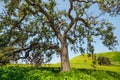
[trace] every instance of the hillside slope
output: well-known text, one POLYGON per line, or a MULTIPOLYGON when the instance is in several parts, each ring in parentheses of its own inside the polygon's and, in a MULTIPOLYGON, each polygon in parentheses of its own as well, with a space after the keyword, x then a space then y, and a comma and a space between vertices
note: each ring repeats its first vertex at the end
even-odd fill
MULTIPOLYGON (((101 66, 97 64, 96 67, 97 70, 105 70, 112 71, 120 73, 120 52, 103 52, 105 53, 100 53, 96 54, 97 58, 99 56, 103 57, 107 57, 111 59, 110 60, 113 65, 109 66, 101 66)), ((72 68, 77 68, 88 69, 92 69, 91 62, 92 64, 92 60, 90 56, 89 58, 86 53, 85 55, 80 55, 71 59, 70 62, 72 68)))
POLYGON ((110 59, 113 65, 120 65, 120 52, 107 52, 103 53, 98 54, 98 56, 111 58, 110 59))
MULTIPOLYGON (((114 62, 112 63, 116 62, 120 63, 120 52, 106 52, 102 53, 97 53, 96 56, 99 57, 99 56, 102 57, 106 57, 110 58, 111 62, 114 62)), ((84 63, 88 64, 92 61, 90 56, 89 58, 86 53, 85 55, 84 53, 84 55, 80 55, 76 57, 75 57, 70 60, 71 64, 78 64, 79 63, 84 64, 84 63)), ((116 65, 116 64, 115 63, 115 65, 116 65)))

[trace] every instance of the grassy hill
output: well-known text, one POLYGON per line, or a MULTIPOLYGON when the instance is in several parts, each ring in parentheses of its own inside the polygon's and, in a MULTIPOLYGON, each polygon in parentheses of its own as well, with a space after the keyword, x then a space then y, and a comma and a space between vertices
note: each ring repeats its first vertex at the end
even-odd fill
MULTIPOLYGON (((120 63, 120 52, 105 52, 103 53, 97 53, 96 56, 99 57, 99 56, 102 57, 106 57, 110 58, 110 62, 111 60, 112 64, 117 65, 119 65, 120 63), (116 63, 117 63, 118 64, 116 64, 116 63)), ((76 57, 75 57, 72 59, 70 61, 71 64, 80 64, 84 65, 86 62, 86 65, 92 62, 92 61, 91 57, 88 57, 87 54, 83 54, 85 55, 80 55, 76 57)))
MULTIPOLYGON (((102 70, 111 71, 115 72, 120 73, 120 52, 105 52, 101 53, 97 53, 96 56, 97 57, 101 56, 102 57, 106 57, 110 58, 110 60, 112 64, 111 66, 101 66, 97 64, 96 66, 96 70, 102 70)), ((73 68, 80 69, 93 69, 93 67, 91 65, 92 61, 91 57, 88 57, 87 54, 83 54, 85 55, 80 55, 71 59, 70 62, 71 67, 73 68)), ((60 67, 60 63, 56 63, 58 64, 53 64, 50 66, 56 67, 54 66, 59 67, 60 67)))
POLYGON ((107 52, 103 53, 99 53, 98 56, 105 57, 111 58, 110 59, 113 65, 120 65, 120 52, 107 52))
MULTIPOLYGON (((97 70, 103 70, 112 71, 120 73, 120 52, 103 52, 105 53, 100 53, 96 54, 97 58, 99 56, 103 57, 107 57, 111 59, 110 60, 112 64, 111 66, 101 66, 97 64, 96 67, 97 70)), ((91 62, 92 64, 92 60, 90 56, 89 58, 86 53, 85 55, 80 55, 76 57, 74 57, 74 58, 70 60, 71 66, 73 68, 81 68, 88 69, 92 69, 91 62)))

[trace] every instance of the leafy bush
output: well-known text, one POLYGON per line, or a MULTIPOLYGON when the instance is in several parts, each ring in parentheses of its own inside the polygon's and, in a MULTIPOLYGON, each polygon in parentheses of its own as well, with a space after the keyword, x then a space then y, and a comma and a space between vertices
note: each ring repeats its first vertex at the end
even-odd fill
POLYGON ((0 67, 0 80, 116 80, 120 79, 120 74, 115 73, 106 71, 98 71, 94 70, 82 69, 73 69, 69 72, 59 72, 59 68, 47 68, 43 67, 39 68, 28 67, 18 66, 7 66, 3 67, 0 67))
POLYGON ((11 66, 9 67, 0 67, 0 80, 22 80, 23 79, 25 74, 28 70, 28 69, 21 67, 15 66, 17 67, 11 66))

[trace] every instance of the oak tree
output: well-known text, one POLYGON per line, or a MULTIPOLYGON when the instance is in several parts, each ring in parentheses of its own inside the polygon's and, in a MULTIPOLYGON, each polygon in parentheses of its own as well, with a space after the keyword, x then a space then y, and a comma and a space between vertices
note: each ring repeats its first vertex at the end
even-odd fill
MULTIPOLYGON (((69 71, 70 69, 69 56, 68 51, 68 47, 71 47, 71 51, 72 50, 76 52, 85 53, 85 51, 89 54, 93 54, 94 52, 94 47, 96 47, 92 44, 96 41, 94 39, 98 37, 103 43, 106 46, 110 49, 113 49, 117 42, 113 32, 114 28, 113 25, 104 18, 103 19, 99 18, 107 12, 110 16, 114 16, 119 15, 120 7, 120 1, 118 0, 65 0, 0 0, 1 4, 3 4, 2 12, 0 14, 0 46, 1 50, 7 47, 12 47, 12 53, 10 54, 13 58, 13 60, 25 59, 32 62, 35 61, 40 61, 42 56, 45 54, 48 58, 46 61, 49 61, 52 57, 51 55, 56 53, 60 55, 61 59, 61 71, 69 71), (99 13, 98 11, 96 15, 94 15, 88 11, 91 9, 91 6, 95 6, 100 12, 99 13), (84 46, 86 43, 87 47, 85 48, 84 46)), ((9 53, 9 51, 5 51, 5 53, 9 53)), ((96 11, 98 10, 94 10, 93 13, 96 11)))

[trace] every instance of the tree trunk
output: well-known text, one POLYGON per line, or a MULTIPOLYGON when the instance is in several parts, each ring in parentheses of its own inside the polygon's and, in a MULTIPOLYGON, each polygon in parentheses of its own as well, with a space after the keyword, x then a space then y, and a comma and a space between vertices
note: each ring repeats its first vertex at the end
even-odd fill
POLYGON ((68 46, 66 42, 64 43, 62 43, 61 46, 61 70, 62 72, 69 71, 70 71, 70 65, 68 53, 68 46))

